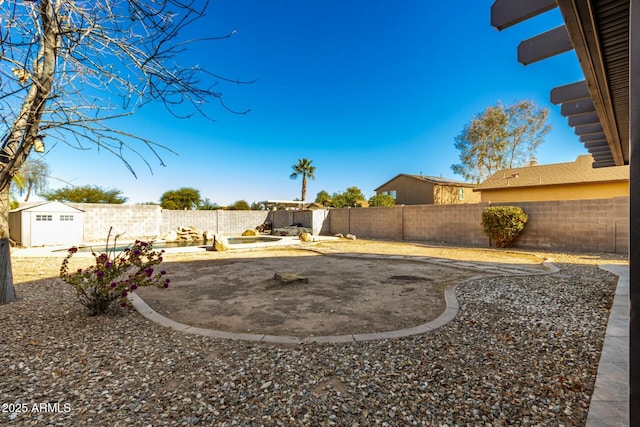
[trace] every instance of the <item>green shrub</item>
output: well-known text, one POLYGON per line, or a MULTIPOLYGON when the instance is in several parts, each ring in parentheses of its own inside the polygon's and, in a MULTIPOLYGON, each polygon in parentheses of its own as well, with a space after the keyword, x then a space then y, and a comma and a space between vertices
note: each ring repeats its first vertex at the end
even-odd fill
POLYGON ((485 208, 482 214, 482 223, 485 233, 495 242, 497 247, 503 248, 512 246, 513 242, 518 238, 523 231, 528 220, 528 216, 520 207, 514 206, 497 206, 495 207, 489 207, 485 208))

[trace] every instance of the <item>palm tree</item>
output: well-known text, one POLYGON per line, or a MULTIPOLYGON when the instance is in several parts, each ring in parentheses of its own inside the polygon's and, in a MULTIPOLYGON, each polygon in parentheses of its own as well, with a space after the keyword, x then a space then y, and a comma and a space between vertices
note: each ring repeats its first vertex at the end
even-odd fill
POLYGON ((312 161, 305 158, 298 159, 298 164, 291 165, 294 172, 290 175, 290 179, 296 179, 300 176, 302 176, 302 182, 301 201, 305 201, 306 197, 307 183, 307 179, 315 180, 314 174, 316 167, 311 165, 312 161))

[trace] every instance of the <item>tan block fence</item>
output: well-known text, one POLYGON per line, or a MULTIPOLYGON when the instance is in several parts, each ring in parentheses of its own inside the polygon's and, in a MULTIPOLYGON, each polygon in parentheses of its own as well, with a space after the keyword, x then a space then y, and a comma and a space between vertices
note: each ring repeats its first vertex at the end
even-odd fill
MULTIPOLYGON (((179 211, 163 210, 159 206, 135 205, 71 204, 85 212, 84 237, 86 241, 104 240, 111 225, 116 232, 125 232, 124 238, 161 238, 171 230, 181 226, 190 226, 228 236, 238 235, 247 229, 253 229, 268 220, 277 228, 298 223, 313 229, 315 235, 355 234, 358 238, 431 242, 481 247, 491 247, 490 241, 481 228, 482 211, 489 203, 460 205, 413 205, 372 208, 356 208, 304 211, 179 211)), ((628 253, 629 197, 620 197, 609 199, 506 203, 500 205, 519 205, 530 217, 523 235, 516 241, 515 247, 578 251, 628 253)))
MULTIPOLYGON (((498 205, 518 205, 528 214, 529 220, 523 234, 516 242, 515 247, 581 251, 628 252, 629 197, 621 197, 610 199, 506 203, 498 205)), ((344 209, 329 211, 330 233, 354 234, 358 237, 375 239, 438 242, 471 246, 490 247, 491 243, 481 227, 482 212, 489 203, 461 205, 411 205, 388 208, 344 209)))

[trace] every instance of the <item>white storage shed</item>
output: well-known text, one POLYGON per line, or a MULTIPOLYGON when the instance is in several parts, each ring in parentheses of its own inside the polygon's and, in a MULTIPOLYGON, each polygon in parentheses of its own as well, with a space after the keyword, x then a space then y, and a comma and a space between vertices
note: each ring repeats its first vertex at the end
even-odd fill
POLYGON ((84 240, 84 211, 67 205, 57 201, 46 201, 22 206, 9 212, 9 220, 10 238, 19 245, 28 247, 66 245, 70 246, 82 244, 84 240))

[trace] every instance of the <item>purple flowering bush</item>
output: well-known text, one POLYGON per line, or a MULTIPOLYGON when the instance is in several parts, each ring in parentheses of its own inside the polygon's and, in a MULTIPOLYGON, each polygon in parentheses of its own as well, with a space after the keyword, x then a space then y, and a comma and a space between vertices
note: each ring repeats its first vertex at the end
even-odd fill
POLYGON ((158 271, 153 268, 162 263, 162 255, 164 251, 154 251, 151 243, 137 240, 130 246, 117 253, 115 249, 115 240, 113 250, 110 250, 107 239, 106 251, 102 253, 91 252, 95 260, 95 264, 87 268, 69 272, 69 261, 78 251, 78 247, 72 247, 61 265, 60 274, 61 279, 74 287, 81 303, 88 308, 90 315, 95 316, 103 313, 118 306, 129 307, 130 303, 127 296, 140 287, 153 286, 160 288, 167 288, 170 282, 164 270, 158 271))

